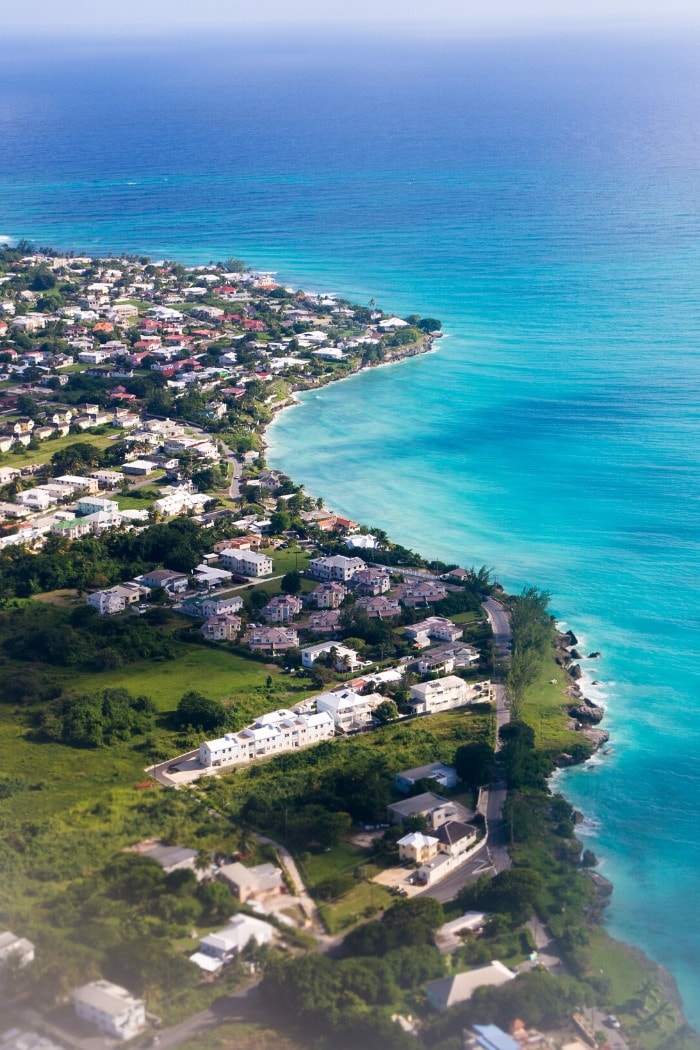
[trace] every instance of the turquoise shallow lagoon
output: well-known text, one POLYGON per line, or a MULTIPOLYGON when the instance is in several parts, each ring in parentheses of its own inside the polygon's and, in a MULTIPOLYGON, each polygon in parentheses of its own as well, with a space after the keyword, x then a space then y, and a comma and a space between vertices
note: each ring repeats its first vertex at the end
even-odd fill
POLYGON ((486 42, 456 45, 239 39, 92 49, 84 44, 0 47, 4 80, 0 109, 0 234, 101 253, 128 251, 198 263, 235 254, 279 271, 288 283, 329 290, 391 309, 441 317, 447 335, 430 355, 362 374, 308 396, 277 419, 270 432, 271 460, 333 506, 424 552, 465 564, 488 564, 509 589, 532 583, 551 589, 553 609, 602 659, 588 667, 587 692, 607 705, 615 752, 561 778, 565 792, 589 815, 584 831, 616 889, 607 917, 611 932, 644 948, 677 976, 691 1021, 700 1025, 700 720, 700 551, 698 111, 697 41, 600 39, 486 42))

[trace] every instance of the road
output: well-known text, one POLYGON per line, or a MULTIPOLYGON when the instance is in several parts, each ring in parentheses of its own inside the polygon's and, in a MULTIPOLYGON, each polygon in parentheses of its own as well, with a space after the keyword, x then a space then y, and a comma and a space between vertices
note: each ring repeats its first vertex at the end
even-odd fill
POLYGON ((497 653, 499 659, 505 659, 510 655, 511 634, 508 616, 503 606, 490 596, 481 603, 491 624, 497 653))

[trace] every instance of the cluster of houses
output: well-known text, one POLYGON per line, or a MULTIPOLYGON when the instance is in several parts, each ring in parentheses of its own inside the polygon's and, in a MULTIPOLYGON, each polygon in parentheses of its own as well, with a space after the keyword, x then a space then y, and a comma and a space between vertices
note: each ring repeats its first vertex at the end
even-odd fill
MULTIPOLYGON (((132 378, 135 370, 146 370, 161 375, 176 397, 192 388, 217 394, 205 408, 211 419, 221 418, 252 381, 269 382, 277 376, 304 376, 305 382, 313 384, 324 362, 333 365, 385 343, 408 323, 400 317, 386 317, 378 310, 358 312, 333 297, 289 290, 283 298, 273 294, 279 287, 272 274, 234 271, 216 265, 186 269, 163 263, 151 267, 133 260, 92 260, 35 253, 13 263, 0 277, 0 355, 5 377, 59 388, 69 381, 65 369, 80 363, 90 375, 120 379, 132 378), (23 275, 36 273, 37 267, 49 282, 69 281, 80 289, 68 295, 69 303, 57 308, 26 286, 23 275), (267 320, 271 312, 286 334, 270 340, 267 320), (47 331, 63 340, 60 352, 46 337, 47 331)), ((110 392, 110 403, 129 412, 139 398, 118 384, 110 392)), ((81 413, 73 419, 83 428, 111 421, 109 412, 100 411, 95 420, 81 413)), ((26 443, 23 431, 8 437, 26 443)))
MULTIPOLYGON (((176 447, 189 450, 203 465, 220 460, 219 450, 212 441, 188 436, 182 426, 169 420, 149 420, 142 423, 136 415, 134 420, 140 429, 127 436, 125 457, 120 469, 101 469, 90 472, 87 476, 67 474, 55 477, 46 477, 48 467, 44 464, 28 464, 20 466, 0 466, 0 487, 13 486, 16 490, 11 499, 0 503, 0 519, 6 522, 5 534, 0 536, 0 547, 21 543, 37 547, 49 533, 75 539, 121 526, 142 527, 149 519, 149 508, 157 515, 167 518, 182 514, 201 514, 212 501, 212 497, 197 491, 192 482, 182 477, 176 447), (161 486, 161 495, 145 504, 143 508, 120 510, 118 502, 108 495, 131 478, 144 478, 164 470, 169 484, 161 486), (134 449, 151 446, 150 454, 140 456, 134 449)), ((90 412, 98 406, 84 406, 90 412)))
MULTIPOLYGON (((373 684, 387 672, 346 683, 310 698, 295 708, 278 710, 261 715, 246 728, 200 744, 199 761, 205 771, 246 763, 285 751, 295 750, 333 737, 337 733, 349 733, 369 728, 378 724, 375 715, 376 708, 387 699, 382 693, 370 691, 373 684)), ((454 675, 412 686, 408 707, 414 714, 434 714, 476 703, 487 702, 491 700, 491 684, 488 680, 470 683, 454 675), (434 686, 434 690, 426 690, 425 685, 434 686)), ((401 670, 395 669, 397 678, 401 678, 401 670)))

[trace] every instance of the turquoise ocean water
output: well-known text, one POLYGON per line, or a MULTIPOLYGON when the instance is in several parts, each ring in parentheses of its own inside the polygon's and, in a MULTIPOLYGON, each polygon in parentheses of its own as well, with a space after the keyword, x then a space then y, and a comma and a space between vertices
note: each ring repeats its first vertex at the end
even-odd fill
POLYGON ((607 921, 612 933, 641 947, 675 973, 692 1023, 700 1024, 700 673, 700 520, 699 419, 700 355, 698 178, 700 89, 696 41, 593 39, 402 45, 373 41, 263 43, 243 39, 116 49, 83 45, 0 46, 0 234, 101 253, 129 251, 199 263, 233 254, 278 271, 290 283, 342 293, 358 301, 441 317, 446 334, 430 355, 370 372, 310 395, 277 419, 270 432, 272 461, 329 504, 423 552, 468 565, 487 563, 510 589, 533 583, 550 589, 554 612, 575 630, 585 651, 603 650, 602 660, 586 665, 586 693, 606 705, 614 752, 561 777, 562 789, 588 816, 582 832, 616 886, 607 921))

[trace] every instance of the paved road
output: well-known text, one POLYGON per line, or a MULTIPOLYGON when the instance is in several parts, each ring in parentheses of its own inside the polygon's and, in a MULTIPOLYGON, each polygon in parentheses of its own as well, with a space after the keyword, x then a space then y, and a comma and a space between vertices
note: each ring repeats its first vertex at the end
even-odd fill
POLYGON ((494 641, 499 659, 506 659, 510 653, 511 634, 508 616, 503 606, 493 598, 489 597, 482 602, 482 606, 486 612, 493 630, 494 641))

